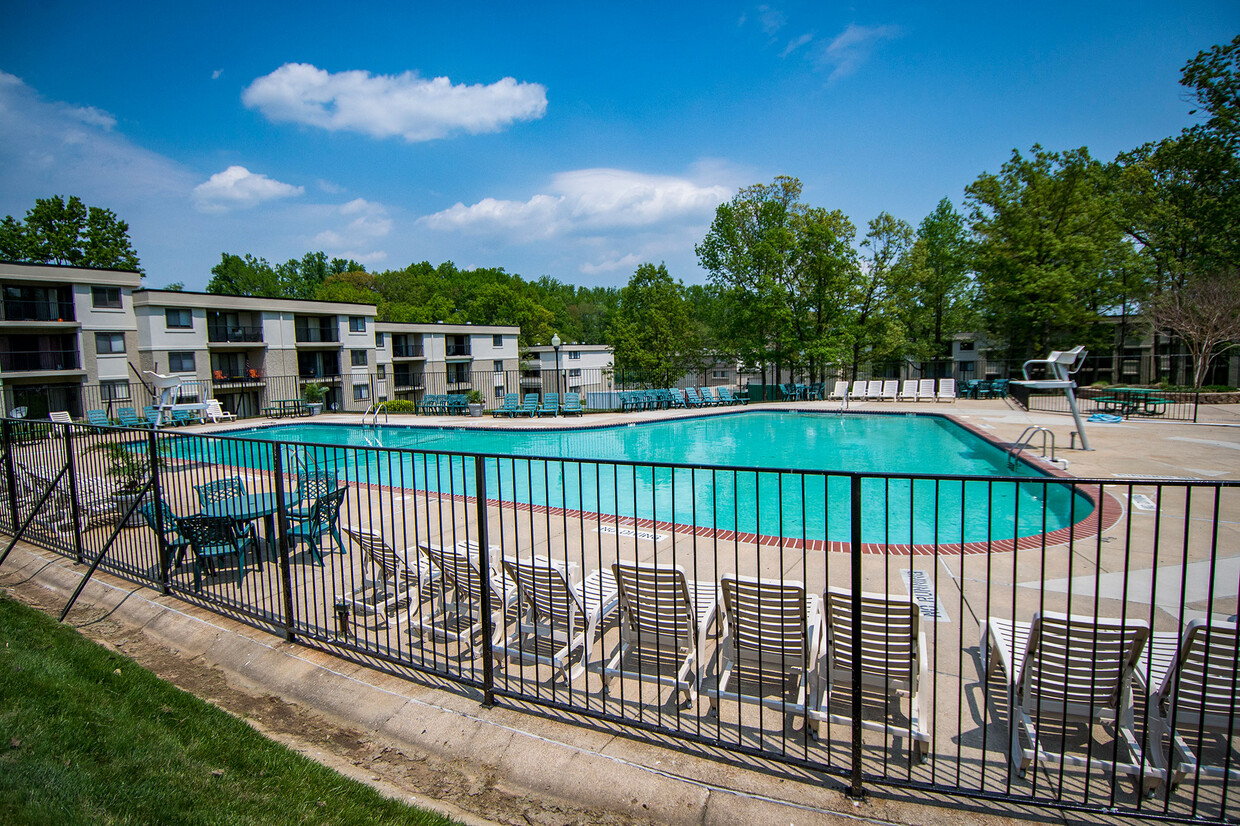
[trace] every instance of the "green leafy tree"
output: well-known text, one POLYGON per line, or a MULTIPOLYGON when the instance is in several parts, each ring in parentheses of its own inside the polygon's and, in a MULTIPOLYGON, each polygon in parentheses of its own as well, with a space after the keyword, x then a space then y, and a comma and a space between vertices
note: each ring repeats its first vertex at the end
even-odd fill
POLYGON ((27 213, 24 223, 7 215, 0 227, 0 255, 9 260, 37 263, 53 263, 89 268, 119 269, 142 272, 139 259, 131 244, 128 225, 111 210, 97 207, 87 207, 79 197, 72 196, 67 200, 57 195, 50 198, 36 199, 36 204, 27 213))
POLYGON ((930 362, 943 362, 952 356, 952 334, 973 328, 975 322, 973 282, 970 273, 969 241, 963 218, 954 208, 950 200, 945 197, 919 225, 916 239, 900 272, 901 282, 896 291, 902 296, 896 309, 909 344, 908 355, 921 360, 925 376, 930 362))
POLYGON ((811 382, 822 378, 827 365, 839 363, 846 357, 847 345, 843 333, 847 311, 848 291, 860 274, 858 258, 854 246, 856 228, 842 211, 811 207, 798 213, 795 227, 798 244, 797 266, 793 271, 789 296, 792 306, 792 322, 799 354, 804 359, 811 382))
POLYGON ((765 384, 766 366, 774 364, 778 376, 784 359, 800 357, 792 348, 791 305, 787 292, 798 254, 795 217, 803 208, 800 202, 801 182, 793 177, 779 176, 769 185, 756 185, 744 188, 729 202, 718 206, 708 234, 695 249, 701 265, 708 272, 711 282, 720 288, 727 303, 726 326, 717 331, 721 345, 744 363, 760 366, 765 384))
POLYGON ((883 211, 869 222, 867 234, 860 244, 868 252, 848 289, 844 330, 850 361, 850 376, 855 381, 860 363, 864 358, 875 363, 901 356, 905 347, 904 329, 898 322, 894 308, 900 299, 897 289, 902 282, 900 271, 906 264, 906 256, 914 238, 914 231, 908 223, 883 211))
POLYGON ((275 271, 266 260, 247 254, 243 257, 223 252, 220 262, 211 269, 212 277, 205 288, 208 293, 243 296, 274 298, 285 297, 282 291, 279 279, 275 271))
POLYGON ((701 349, 696 327, 691 318, 683 284, 673 280, 664 265, 643 264, 636 271, 626 286, 620 292, 620 300, 611 335, 615 354, 615 365, 624 382, 652 386, 667 387, 699 367, 701 349))
POLYGON ((1035 145, 1028 159, 1015 150, 998 175, 985 173, 966 188, 966 205, 975 240, 974 260, 981 306, 988 331, 1007 345, 1007 357, 1024 360, 1058 345, 1079 342, 1086 331, 1100 327, 1098 317, 1090 311, 1089 295, 1094 295, 1094 306, 1107 303, 1096 299, 1114 273, 1105 264, 1116 246, 1124 243, 1102 166, 1083 148, 1057 153, 1035 145))

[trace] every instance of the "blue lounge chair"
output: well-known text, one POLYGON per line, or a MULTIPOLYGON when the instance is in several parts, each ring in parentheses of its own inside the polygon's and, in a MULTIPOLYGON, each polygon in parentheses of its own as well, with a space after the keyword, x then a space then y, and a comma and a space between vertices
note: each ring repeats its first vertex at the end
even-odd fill
POLYGON ((579 393, 573 392, 568 392, 565 396, 562 412, 565 416, 572 415, 583 415, 585 411, 580 402, 580 397, 579 393))
POLYGON ((100 427, 111 427, 112 423, 103 410, 92 409, 86 411, 87 423, 93 426, 100 427))
POLYGON ((131 407, 121 407, 116 410, 117 417, 123 427, 149 429, 151 426, 147 421, 138 417, 135 408, 131 407))
POLYGON ((519 393, 506 393, 502 406, 492 411, 493 417, 497 417, 504 416, 511 417, 520 413, 519 393))
POLYGON ((685 389, 685 394, 686 406, 692 408, 696 408, 705 406, 696 389, 691 387, 685 389))
POLYGON ((559 393, 545 393, 542 404, 536 412, 539 417, 546 415, 557 416, 559 413, 559 393))
POLYGON ((746 398, 735 396, 729 388, 723 387, 719 387, 716 391, 724 403, 730 406, 741 405, 746 405, 750 401, 746 398))
POLYGON ((538 414, 539 406, 539 395, 536 393, 529 393, 525 395, 523 405, 513 416, 527 416, 532 417, 538 414))

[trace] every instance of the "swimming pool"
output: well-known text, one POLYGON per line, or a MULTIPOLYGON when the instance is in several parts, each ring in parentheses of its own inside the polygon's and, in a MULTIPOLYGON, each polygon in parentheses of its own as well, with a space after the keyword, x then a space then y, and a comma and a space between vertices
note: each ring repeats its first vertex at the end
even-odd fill
MULTIPOLYGON (((862 540, 868 543, 929 545, 1004 540, 1056 531, 1091 514, 1093 503, 1021 462, 1009 471, 1004 450, 944 417, 750 411, 605 427, 543 428, 366 427, 329 424, 287 424, 229 432, 230 437, 276 441, 294 445, 335 445, 291 450, 313 465, 334 469, 349 481, 471 496, 476 494, 472 465, 456 453, 499 457, 487 461, 487 499, 520 504, 811 541, 848 542, 851 536, 851 478, 848 473, 882 474, 896 478, 861 478, 862 540), (1006 477, 1001 480, 897 478, 920 474, 968 477, 1006 477)), ((231 438, 180 443, 184 457, 247 467, 270 467, 270 445, 241 451, 231 438)))

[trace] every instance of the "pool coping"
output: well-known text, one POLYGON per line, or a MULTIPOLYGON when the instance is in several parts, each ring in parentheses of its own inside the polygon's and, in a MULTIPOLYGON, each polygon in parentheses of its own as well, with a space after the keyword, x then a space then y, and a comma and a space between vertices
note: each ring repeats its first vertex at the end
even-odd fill
MULTIPOLYGON (((908 555, 965 555, 1045 548, 1103 535, 1123 518, 1124 505, 1116 496, 1092 483, 1071 486, 1094 505, 1089 515, 1056 530, 1006 539, 968 542, 923 544, 862 542, 861 554, 908 555)), ((661 520, 639 519, 590 511, 487 499, 486 506, 593 521, 597 524, 666 531, 719 542, 753 543, 762 546, 813 552, 851 553, 853 543, 836 540, 815 540, 722 529, 661 520)), ((793 413, 799 415, 933 417, 944 419, 1005 452, 1012 444, 1000 441, 984 430, 945 411, 847 410, 811 410, 765 405, 760 409, 747 409, 743 406, 675 416, 677 421, 743 413, 793 413)), ((438 424, 422 425, 407 423, 385 424, 381 427, 432 431, 485 429, 512 432, 581 431, 662 423, 668 419, 653 419, 634 422, 533 428, 487 424, 483 427, 438 424)), ((195 435, 229 437, 229 434, 297 424, 315 424, 328 427, 358 427, 354 422, 306 422, 277 420, 223 430, 195 431, 195 435)), ((413 491, 468 505, 477 505, 477 496, 426 491, 398 486, 353 481, 345 483, 361 489, 380 491, 413 491)), ((1078 478, 1050 463, 1037 463, 1019 452, 1015 459, 1043 475, 1066 480, 1078 478)), ((415 451, 432 454, 472 455, 464 451, 415 451)), ((538 460, 552 457, 500 455, 504 458, 538 460)), ((817 473, 848 475, 851 471, 811 471, 817 473)), ((320 445, 325 447, 366 448, 353 445, 320 445)), ((562 461, 592 461, 558 457, 562 461)))

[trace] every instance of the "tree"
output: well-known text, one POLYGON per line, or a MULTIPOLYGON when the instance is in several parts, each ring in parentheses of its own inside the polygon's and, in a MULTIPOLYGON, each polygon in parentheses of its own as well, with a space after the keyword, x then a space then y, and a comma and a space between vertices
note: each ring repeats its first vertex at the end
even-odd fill
POLYGON ((0 256, 10 260, 35 263, 51 263, 90 268, 119 269, 142 272, 139 259, 131 244, 128 225, 109 209, 87 206, 75 195, 66 200, 57 195, 43 199, 37 199, 34 207, 28 210, 24 224, 10 216, 6 216, 0 228, 0 256))
POLYGON ((818 380, 826 365, 843 361, 848 351, 848 344, 843 334, 849 289, 859 275, 859 263, 853 244, 856 234, 856 226, 839 210, 810 207, 798 213, 796 220, 798 251, 789 297, 792 302, 792 321, 799 353, 806 363, 811 382, 818 380))
POLYGON ((619 306, 611 332, 616 367, 626 383, 666 387, 698 368, 701 352, 700 343, 689 314, 683 284, 673 280, 664 265, 642 264, 636 271, 626 286, 621 289, 619 306))
POLYGON ((1008 358, 1026 359, 1062 343, 1078 343, 1084 332, 1100 324, 1096 315, 1091 313, 1085 295, 1107 289, 1111 271, 1104 265, 1108 257, 1123 240, 1102 166, 1091 158, 1085 147, 1060 153, 1034 146, 1028 159, 1015 150, 998 175, 985 173, 966 188, 966 205, 975 239, 974 260, 980 303, 988 331, 1006 343, 1008 358))
POLYGON ((1156 329, 1173 334, 1182 340, 1192 356, 1194 366, 1193 387, 1198 390, 1202 386, 1212 357, 1236 345, 1240 338, 1240 272, 1233 269, 1193 277, 1179 289, 1162 293, 1149 303, 1149 310, 1156 329))
POLYGON ((264 259, 247 254, 243 257, 222 252, 221 261, 211 269, 212 277, 205 288, 208 293, 243 296, 275 298, 285 297, 281 289, 280 281, 271 265, 264 259))
POLYGON ((1182 70, 1181 85, 1191 90, 1192 97, 1199 108, 1189 112, 1196 115, 1200 110, 1210 116, 1198 129, 1212 134, 1220 139, 1234 152, 1240 142, 1240 34, 1228 44, 1216 46, 1201 52, 1187 63, 1182 70))
POLYGON ((893 309, 897 302, 896 286, 900 283, 896 273, 906 264, 905 257, 913 242, 914 231, 907 222, 883 212, 869 222, 867 234, 860 245, 870 252, 846 289, 844 331, 851 362, 851 379, 856 380, 859 364, 863 355, 872 361, 882 361, 902 355, 905 341, 902 328, 896 321, 893 309))
POLYGON ((792 311, 788 297, 788 283, 796 264, 797 246, 794 222, 796 214, 804 208, 799 202, 801 182, 793 177, 779 176, 769 185, 756 185, 744 188, 729 202, 718 207, 710 229, 700 245, 695 247, 701 265, 708 271, 711 282, 721 288, 729 308, 726 327, 718 331, 720 340, 729 352, 747 363, 760 365, 765 382, 765 367, 773 361, 778 376, 783 360, 789 355, 790 317, 792 311))
POLYGON ((905 281, 900 290, 907 298, 898 309, 910 344, 910 354, 924 361, 940 362, 952 357, 952 333, 970 329, 975 320, 973 283, 969 271, 969 244, 963 218, 954 208, 950 200, 944 197, 932 213, 921 222, 903 274, 905 281))

